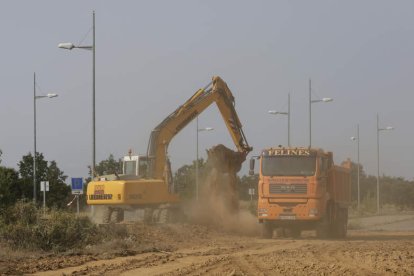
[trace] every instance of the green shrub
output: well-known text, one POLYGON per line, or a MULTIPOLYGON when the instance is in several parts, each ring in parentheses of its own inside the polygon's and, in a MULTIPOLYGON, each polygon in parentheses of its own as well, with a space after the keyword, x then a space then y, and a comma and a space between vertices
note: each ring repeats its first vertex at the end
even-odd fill
POLYGON ((98 230, 96 226, 90 221, 88 217, 76 217, 73 213, 69 213, 56 211, 52 211, 49 215, 48 218, 40 220, 35 227, 33 227, 34 236, 35 240, 33 241, 36 247, 46 250, 55 249, 60 250, 77 247, 82 247, 85 245, 94 243, 99 240, 98 230))
POLYGON ((18 202, 14 206, 7 209, 1 213, 0 228, 0 237, 14 247, 50 250, 64 250, 77 247, 82 247, 99 242, 103 236, 96 225, 92 223, 88 217, 77 217, 75 214, 61 211, 51 211, 46 216, 42 217, 40 212, 35 208, 34 204, 30 203, 18 202))
POLYGON ((3 209, 0 215, 1 220, 6 224, 15 224, 17 223, 27 225, 36 224, 38 217, 38 211, 34 203, 30 202, 18 201, 15 205, 7 207, 8 208, 3 209))

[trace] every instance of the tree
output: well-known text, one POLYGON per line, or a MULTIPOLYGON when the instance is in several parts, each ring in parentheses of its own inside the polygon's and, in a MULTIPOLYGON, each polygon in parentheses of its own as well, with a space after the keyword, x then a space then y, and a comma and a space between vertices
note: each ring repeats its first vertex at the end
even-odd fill
MULTIPOLYGON (((196 163, 195 159, 191 165, 184 165, 177 170, 174 175, 173 181, 177 191, 181 197, 187 199, 194 198, 196 193, 196 178, 195 171, 196 163)), ((206 162, 202 158, 198 160, 199 176, 199 189, 201 189, 203 181, 201 180, 205 178, 206 170, 206 162)))
POLYGON ((249 189, 255 189, 255 195, 252 197, 255 199, 257 198, 258 188, 259 177, 258 173, 253 175, 245 175, 241 177, 240 182, 241 186, 239 190, 239 195, 240 199, 246 200, 250 200, 251 196, 249 194, 249 189))
POLYGON ((0 208, 2 208, 8 206, 17 201, 18 197, 18 184, 19 180, 18 177, 18 173, 13 169, 12 168, 0 167, 0 208))
MULTIPOLYGON (((95 176, 105 175, 116 174, 114 173, 121 174, 122 170, 122 161, 120 158, 117 162, 114 158, 113 154, 110 154, 108 158, 99 162, 100 163, 95 165, 95 176)), ((89 176, 91 176, 87 179, 87 183, 91 181, 92 171, 91 166, 88 166, 89 172, 89 176)))
POLYGON ((95 166, 95 171, 97 175, 105 175, 118 173, 119 175, 121 172, 122 161, 120 160, 115 160, 113 154, 110 154, 108 158, 106 160, 102 160, 100 163, 95 166))
MULTIPOLYGON (((51 161, 49 166, 42 153, 36 153, 36 190, 37 198, 41 198, 40 185, 40 181, 49 181, 49 192, 47 192, 47 206, 54 207, 63 208, 66 204, 67 199, 70 194, 70 187, 65 182, 67 177, 58 167, 56 161, 51 161)), ((33 155, 30 153, 22 157, 22 160, 18 163, 21 180, 19 182, 19 197, 24 198, 33 198, 33 155)))
MULTIPOLYGON (((33 155, 30 153, 22 157, 22 160, 18 163, 20 178, 19 184, 20 198, 33 198, 33 155)), ((47 161, 45 161, 42 153, 37 152, 36 155, 36 197, 40 199, 40 181, 47 181, 47 161)))
POLYGON ((48 192, 47 205, 50 207, 64 208, 69 200, 68 196, 69 197, 71 193, 71 189, 65 182, 67 177, 58 167, 56 161, 51 161, 47 169, 47 178, 49 182, 50 191, 48 192))

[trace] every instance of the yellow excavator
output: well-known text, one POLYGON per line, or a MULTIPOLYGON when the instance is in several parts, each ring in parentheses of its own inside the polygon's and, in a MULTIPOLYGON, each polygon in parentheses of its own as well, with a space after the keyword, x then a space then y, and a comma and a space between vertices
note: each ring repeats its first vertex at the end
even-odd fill
POLYGON ((242 125, 236 112, 234 98, 226 83, 216 75, 205 88, 199 90, 183 104, 163 120, 151 133, 146 155, 140 156, 128 155, 123 158, 123 165, 122 174, 116 174, 112 176, 104 176, 96 177, 87 185, 87 205, 99 205, 104 207, 102 223, 121 222, 124 218, 124 210, 144 209, 144 220, 155 222, 168 222, 169 217, 173 217, 171 213, 179 209, 180 205, 180 199, 174 186, 168 152, 168 146, 173 137, 215 101, 235 145, 238 150, 229 158, 234 158, 238 164, 237 172, 240 168, 241 164, 252 149, 248 144, 242 129, 242 125))

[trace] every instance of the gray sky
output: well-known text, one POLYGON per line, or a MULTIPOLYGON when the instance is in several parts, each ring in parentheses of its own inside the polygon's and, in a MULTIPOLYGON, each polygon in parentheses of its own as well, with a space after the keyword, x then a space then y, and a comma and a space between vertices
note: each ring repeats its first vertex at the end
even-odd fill
MULTIPOLYGON (((396 130, 380 133, 381 173, 392 176, 401 176, 410 180, 414 178, 413 142, 414 138, 413 120, 414 32, 414 1, 408 1, 186 1, 0 1, 1 50, 0 55, 0 147, 3 151, 3 165, 15 167, 23 155, 33 151, 33 71, 37 74, 38 94, 59 93, 59 98, 38 100, 37 105, 37 150, 48 160, 56 160, 60 168, 70 177, 86 176, 91 159, 91 104, 92 52, 77 49, 69 51, 56 48, 59 42, 91 43, 92 10, 96 10, 96 109, 97 161, 104 159, 111 153, 118 157, 125 155, 130 147, 137 153, 145 153, 150 132, 162 120, 196 91, 207 84, 213 75, 219 75, 226 81, 236 98, 236 105, 247 139, 257 154, 263 148, 287 143, 287 117, 275 117, 266 112, 271 109, 287 111, 287 94, 291 92, 291 140, 293 145, 307 146, 309 142, 308 79, 312 78, 313 98, 332 97, 334 102, 312 104, 312 144, 334 152, 335 162, 339 163, 348 157, 356 160, 356 144, 348 138, 356 135, 356 124, 360 124, 361 163, 369 174, 376 174, 376 112, 380 114, 380 127, 392 125, 396 130)), ((213 105, 199 117, 200 127, 215 127, 214 131, 200 133, 200 157, 206 157, 204 149, 219 143, 234 148, 217 108, 213 105)), ((172 141, 169 151, 175 169, 194 160, 196 153, 196 130, 193 122, 172 141)), ((242 172, 246 173, 247 161, 242 172)))

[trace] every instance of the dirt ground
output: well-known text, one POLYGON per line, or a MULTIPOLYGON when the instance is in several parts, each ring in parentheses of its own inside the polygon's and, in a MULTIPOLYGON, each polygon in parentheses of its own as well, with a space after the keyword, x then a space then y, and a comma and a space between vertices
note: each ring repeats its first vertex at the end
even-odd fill
POLYGON ((194 224, 145 225, 138 223, 120 226, 126 228, 131 235, 122 240, 108 241, 102 245, 88 246, 80 251, 72 251, 64 253, 39 253, 27 252, 19 254, 11 250, 2 251, 0 257, 0 274, 75 275, 281 275, 414 275, 414 215, 408 216, 364 218, 359 218, 350 221, 359 226, 359 230, 350 230, 346 240, 320 240, 315 238, 314 232, 304 232, 301 238, 296 240, 288 238, 281 239, 275 238, 267 240, 259 238, 255 235, 239 234, 233 230, 222 230, 194 224), (379 229, 381 225, 390 230, 369 230, 374 226, 379 229), (404 231, 398 231, 401 225, 411 225, 404 231))

